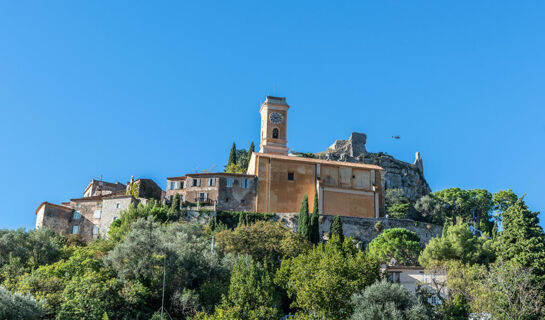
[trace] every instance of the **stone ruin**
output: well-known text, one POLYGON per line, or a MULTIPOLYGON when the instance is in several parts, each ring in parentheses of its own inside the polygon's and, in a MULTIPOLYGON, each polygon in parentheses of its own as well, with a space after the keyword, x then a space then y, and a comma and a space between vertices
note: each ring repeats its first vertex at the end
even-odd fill
POLYGON ((316 158, 327 160, 343 161, 378 165, 386 170, 385 181, 385 189, 403 189, 408 199, 415 201, 432 191, 424 177, 423 161, 419 152, 416 152, 414 164, 395 159, 393 156, 381 152, 377 153, 371 153, 366 151, 366 134, 353 132, 348 140, 337 140, 325 151, 314 154, 316 158))

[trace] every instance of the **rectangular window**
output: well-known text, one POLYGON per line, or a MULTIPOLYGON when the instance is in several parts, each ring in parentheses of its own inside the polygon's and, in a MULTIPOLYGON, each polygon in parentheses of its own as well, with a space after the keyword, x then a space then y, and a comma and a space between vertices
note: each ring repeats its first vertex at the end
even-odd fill
POLYGON ((77 220, 81 218, 81 213, 79 211, 75 211, 73 215, 73 219, 76 220, 77 220))
POLYGON ((215 186, 216 184, 216 179, 214 178, 209 178, 208 181, 208 186, 215 186))
POLYGON ((101 210, 95 210, 94 213, 93 217, 98 219, 99 218, 101 217, 101 210))
POLYGON ((294 172, 288 172, 288 179, 289 181, 293 181, 294 179, 294 172))
POLYGON ((116 208, 119 209, 120 207, 120 203, 116 203, 116 208))
POLYGON ((185 180, 181 182, 181 189, 182 189, 186 188, 186 184, 185 180))
POLYGON ((192 181, 192 185, 193 187, 197 187, 200 186, 200 178, 194 178, 192 181))
POLYGON ((73 226, 72 233, 73 234, 78 234, 79 230, 79 226, 73 226))
POLYGON ((246 189, 249 188, 249 179, 245 178, 241 180, 242 184, 241 187, 246 189))
POLYGON ((99 227, 97 226, 93 226, 92 234, 95 235, 97 235, 99 230, 99 227))
POLYGON ((200 193, 199 196, 199 201, 203 201, 207 200, 207 198, 208 194, 206 193, 200 193))
POLYGON ((232 187, 233 185, 233 178, 227 178, 227 187, 232 187))
POLYGON ((174 182, 170 182, 170 189, 173 190, 175 189, 176 185, 176 183, 174 182))

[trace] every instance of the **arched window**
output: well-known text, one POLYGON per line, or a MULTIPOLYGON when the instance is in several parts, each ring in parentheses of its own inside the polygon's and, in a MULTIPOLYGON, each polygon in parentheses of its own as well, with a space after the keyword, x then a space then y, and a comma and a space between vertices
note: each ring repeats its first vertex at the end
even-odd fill
POLYGON ((273 131, 272 136, 273 134, 273 139, 278 139, 279 137, 279 132, 278 128, 274 128, 273 131))

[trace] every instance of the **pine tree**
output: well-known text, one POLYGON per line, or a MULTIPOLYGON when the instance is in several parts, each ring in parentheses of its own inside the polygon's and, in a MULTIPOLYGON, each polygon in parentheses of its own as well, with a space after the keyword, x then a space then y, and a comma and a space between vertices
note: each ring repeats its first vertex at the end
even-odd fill
POLYGON ((311 237, 310 239, 312 243, 317 244, 320 242, 319 222, 318 205, 318 194, 316 191, 315 194, 313 208, 313 212, 310 218, 311 237))
POLYGON ((495 247, 498 258, 504 261, 511 261, 531 269, 533 274, 538 280, 545 281, 545 236, 541 227, 539 226, 538 213, 530 211, 525 204, 522 197, 515 204, 510 207, 503 213, 502 220, 503 229, 496 238, 496 243, 495 247))
POLYGON ((299 213, 297 231, 300 234, 305 238, 309 240, 311 240, 310 222, 308 208, 308 197, 306 194, 303 199, 301 207, 299 213))
POLYGON ((344 240, 343 228, 341 219, 339 215, 336 215, 331 225, 330 232, 330 238, 336 235, 338 236, 341 242, 341 244, 344 240))
POLYGON ((230 151, 227 167, 228 166, 232 164, 237 164, 236 147, 235 141, 234 143, 233 141, 232 147, 230 151))

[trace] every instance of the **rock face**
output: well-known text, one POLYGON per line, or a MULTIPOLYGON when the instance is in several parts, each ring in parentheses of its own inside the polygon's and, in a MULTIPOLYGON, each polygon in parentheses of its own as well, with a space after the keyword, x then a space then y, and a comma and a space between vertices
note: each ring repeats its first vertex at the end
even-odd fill
POLYGON ((398 160, 391 156, 381 152, 377 153, 370 153, 366 151, 366 135, 362 133, 357 133, 353 132, 348 140, 338 140, 326 151, 315 154, 315 157, 320 159, 364 163, 378 165, 386 170, 385 180, 385 189, 391 189, 398 188, 403 189, 410 200, 415 201, 421 197, 431 192, 430 188, 424 177, 424 173, 423 162, 419 152, 416 152, 415 161, 413 164, 398 160))

